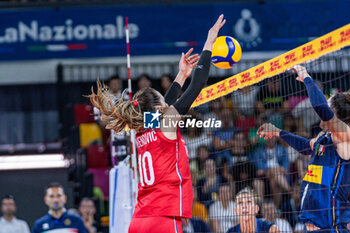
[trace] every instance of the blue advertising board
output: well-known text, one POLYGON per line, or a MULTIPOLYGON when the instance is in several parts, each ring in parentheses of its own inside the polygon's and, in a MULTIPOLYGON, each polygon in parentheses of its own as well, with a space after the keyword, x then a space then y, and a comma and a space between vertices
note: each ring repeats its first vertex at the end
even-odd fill
POLYGON ((259 51, 290 50, 314 38, 329 32, 350 22, 349 1, 345 0, 337 1, 310 1, 289 2, 281 1, 262 4, 254 2, 172 5, 88 7, 76 7, 56 9, 24 9, 4 10, 0 11, 0 61, 60 58, 76 58, 122 56, 126 55, 125 34, 125 17, 129 18, 131 55, 179 54, 191 46, 200 51, 209 29, 222 12, 228 21, 221 31, 219 35, 228 35, 236 38, 240 43, 244 52, 249 51, 259 51))

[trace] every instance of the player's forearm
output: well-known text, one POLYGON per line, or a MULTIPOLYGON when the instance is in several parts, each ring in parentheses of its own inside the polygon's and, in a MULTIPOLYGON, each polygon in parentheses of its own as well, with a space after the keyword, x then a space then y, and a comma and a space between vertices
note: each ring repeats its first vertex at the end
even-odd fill
POLYGON ((165 102, 169 105, 173 105, 176 101, 181 91, 181 89, 182 85, 175 80, 170 87, 166 93, 164 97, 165 98, 165 102))
POLYGON ((304 138, 286 131, 282 130, 281 130, 279 134, 279 137, 285 141, 285 142, 296 150, 300 153, 306 155, 311 154, 312 150, 310 146, 310 140, 304 138))
POLYGON ((206 51, 210 51, 211 53, 214 44, 216 40, 217 39, 213 40, 210 38, 209 39, 209 34, 208 37, 203 47, 203 52, 206 51))
POLYGON ((185 74, 183 72, 179 71, 174 81, 174 83, 177 82, 182 88, 187 78, 185 74))
POLYGON ((312 79, 311 77, 307 77, 304 79, 304 83, 306 87, 310 101, 312 105, 312 106, 321 119, 323 121, 327 121, 331 120, 334 116, 334 114, 330 107, 329 107, 326 99, 324 95, 320 89, 317 85, 312 79))
POLYGON ((186 78, 185 74, 180 71, 179 72, 174 81, 166 93, 164 97, 165 99, 165 101, 169 106, 174 104, 176 101, 181 92, 181 88, 183 87, 185 80, 186 82, 186 78))
POLYGON ((208 79, 210 66, 211 51, 203 51, 200 57, 198 64, 195 68, 193 74, 192 79, 189 86, 181 97, 174 105, 177 111, 181 114, 186 114, 197 97, 203 88, 205 86, 208 79))

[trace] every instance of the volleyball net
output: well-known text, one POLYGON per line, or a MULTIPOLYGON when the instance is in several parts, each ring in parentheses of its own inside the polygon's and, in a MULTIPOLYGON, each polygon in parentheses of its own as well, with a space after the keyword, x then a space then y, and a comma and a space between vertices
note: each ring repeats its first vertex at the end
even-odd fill
MULTIPOLYGON (((254 214, 258 218, 264 218, 269 221, 275 222, 281 232, 301 232, 306 230, 305 226, 301 223, 298 217, 301 202, 300 197, 300 185, 308 172, 308 166, 311 156, 302 155, 278 138, 265 140, 257 136, 257 130, 264 123, 269 122, 279 128, 307 138, 314 138, 321 130, 319 126, 320 120, 310 104, 304 84, 296 80, 296 74, 292 73, 289 69, 298 64, 305 66, 309 74, 317 83, 327 97, 350 89, 350 52, 347 48, 350 44, 350 24, 345 26, 268 61, 205 88, 198 97, 192 107, 191 114, 193 118, 205 120, 210 118, 221 119, 222 127, 218 129, 189 127, 183 133, 189 153, 190 165, 194 192, 193 211, 193 221, 199 221, 204 222, 211 232, 225 232, 239 222, 241 212, 235 208, 235 200, 237 193, 247 188, 253 190, 255 203, 260 206, 259 211, 245 214, 254 214)), ((184 232, 192 232, 195 224, 184 224, 184 232)), ((197 232, 206 232, 204 228, 197 228, 197 232)), ((315 171, 314 176, 322 175, 315 171)))

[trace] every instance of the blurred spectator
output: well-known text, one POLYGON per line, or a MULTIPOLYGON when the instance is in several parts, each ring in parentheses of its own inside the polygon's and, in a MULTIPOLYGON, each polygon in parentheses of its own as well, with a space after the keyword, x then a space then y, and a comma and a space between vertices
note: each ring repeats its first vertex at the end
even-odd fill
POLYGON ((246 116, 253 116, 255 113, 255 109, 257 98, 257 96, 259 92, 259 87, 255 86, 248 86, 244 88, 233 92, 232 97, 232 103, 237 106, 238 111, 243 115, 246 116))
POLYGON ((248 154, 249 153, 248 148, 248 143, 246 138, 243 132, 239 131, 234 135, 233 142, 232 154, 233 162, 233 172, 234 178, 236 185, 236 190, 241 190, 247 187, 254 187, 258 192, 263 194, 263 185, 261 180, 256 180, 256 169, 254 165, 249 161, 248 154), (261 182, 261 185, 257 184, 256 182, 261 182))
POLYGON ((296 162, 297 174, 299 179, 302 180, 306 174, 308 170, 308 166, 311 159, 311 155, 303 155, 299 157, 296 162))
POLYGON ((272 223, 275 223, 280 232, 287 233, 293 233, 292 227, 290 225, 286 220, 279 218, 277 218, 277 211, 276 207, 274 203, 271 199, 265 199, 262 204, 261 211, 263 218, 268 221, 272 223))
MULTIPOLYGON (((319 125, 320 119, 318 115, 314 110, 312 106, 309 98, 307 96, 307 98, 301 101, 296 105, 292 111, 292 114, 294 118, 298 119, 298 128, 300 128, 304 129, 304 132, 307 133, 307 137, 313 137, 317 135, 318 134, 317 130, 317 128, 313 134, 312 132, 313 130, 313 126, 319 125)), ((321 82, 320 81, 316 81, 317 84, 323 93, 323 87, 321 82)))
POLYGON ((94 203, 92 199, 86 197, 82 199, 79 205, 79 213, 84 223, 86 230, 87 228, 88 233, 97 233, 100 227, 100 224, 96 221, 94 217, 96 212, 96 208, 94 203))
POLYGON ((248 135, 251 146, 254 147, 261 145, 265 145, 266 141, 265 142, 264 138, 260 138, 257 134, 257 131, 261 125, 269 121, 265 114, 261 114, 257 116, 254 123, 254 127, 252 127, 249 131, 248 135))
MULTIPOLYGON (((196 153, 199 146, 204 144, 206 145, 210 145, 212 140, 212 138, 207 136, 207 135, 202 133, 203 129, 204 128, 199 128, 195 126, 193 127, 189 127, 185 129, 184 128, 184 132, 183 137, 186 143, 186 146, 188 150, 189 158, 191 159, 195 159, 196 157, 196 153)), ((194 119, 196 118, 191 118, 194 119)))
MULTIPOLYGON (((297 167, 296 160, 302 155, 293 148, 288 145, 285 141, 278 138, 278 142, 284 147, 287 152, 290 165, 289 169, 290 173, 289 180, 290 178, 290 183, 293 184, 297 179, 298 181, 297 167)), ((289 131, 287 132, 291 132, 296 133, 297 129, 297 127, 296 122, 291 114, 285 114, 283 118, 283 129, 289 131)))
POLYGON ((207 224, 201 220, 196 218, 197 217, 193 217, 190 219, 186 219, 188 220, 182 219, 182 229, 183 233, 202 233, 211 232, 207 224))
POLYGON ((112 76, 108 79, 108 87, 110 88, 110 92, 117 100, 121 97, 122 91, 121 92, 122 87, 120 77, 116 75, 112 76))
POLYGON ((233 164, 237 165, 238 164, 248 161, 247 150, 248 145, 247 140, 243 132, 242 131, 238 131, 234 134, 233 139, 232 148, 231 153, 232 151, 232 156, 233 164))
POLYGON ((226 233, 241 232, 260 232, 279 233, 279 231, 275 224, 269 222, 264 220, 257 219, 256 216, 259 211, 259 207, 255 199, 253 192, 248 189, 244 189, 237 194, 235 200, 236 205, 234 209, 235 213, 238 217, 239 224, 229 229, 226 233))
POLYGON ((140 76, 137 81, 137 85, 138 89, 139 90, 146 87, 151 87, 152 85, 152 81, 149 75, 145 74, 144 74, 140 75, 140 76))
MULTIPOLYGON (((210 119, 220 119, 219 115, 222 110, 223 108, 224 110, 225 101, 225 97, 220 97, 220 98, 213 100, 209 102, 209 112, 203 115, 202 118, 204 121, 210 119)), ((209 135, 213 133, 214 129, 209 127, 208 128, 204 128, 204 133, 209 134, 209 135)))
POLYGON ((283 114, 289 111, 289 103, 287 99, 286 100, 287 95, 281 87, 280 80, 277 78, 267 78, 267 84, 260 88, 258 96, 258 100, 257 105, 258 113, 263 113, 267 116, 269 121, 277 127, 283 127, 283 121, 282 114, 283 114))
POLYGON ((209 113, 203 115, 203 120, 208 120, 206 119, 212 118, 219 119, 219 115, 222 110, 224 109, 225 97, 221 97, 210 101, 209 113))
POLYGON ((266 176, 269 180, 270 187, 276 206, 279 208, 281 200, 281 194, 280 196, 281 189, 286 191, 290 191, 290 186, 288 182, 287 177, 289 166, 287 151, 281 146, 276 143, 277 138, 273 137, 273 138, 267 140, 266 145, 262 145, 256 148, 252 155, 253 155, 252 160, 254 162, 257 169, 257 176, 266 176))
POLYGON ((173 80, 170 74, 165 74, 163 75, 162 75, 160 80, 161 84, 160 83, 161 87, 161 94, 164 96, 167 91, 170 87, 173 81, 173 80))
POLYGON ((290 132, 295 133, 297 131, 297 127, 296 122, 292 115, 290 114, 285 114, 283 117, 283 129, 290 132))
POLYGON ((222 178, 222 182, 225 183, 229 184, 232 192, 235 193, 236 187, 235 189, 235 184, 237 184, 237 182, 235 182, 232 170, 232 166, 230 166, 228 161, 224 158, 223 158, 221 162, 221 165, 220 174, 222 178))
POLYGON ((192 216, 205 222, 209 221, 208 220, 208 212, 206 207, 201 203, 198 200, 197 190, 196 187, 193 186, 192 188, 193 190, 193 197, 192 212, 192 216))
POLYGON ((281 209, 281 217, 287 219, 290 224, 292 225, 292 227, 296 228, 298 223, 300 225, 298 216, 300 211, 300 183, 297 183, 292 186, 292 190, 290 194, 290 198, 286 199, 282 204, 281 209))
POLYGON ((75 208, 70 208, 66 210, 68 211, 66 212, 72 213, 70 214, 80 215, 79 212, 79 210, 75 208))
POLYGON ((30 231, 27 223, 24 221, 16 218, 15 215, 17 209, 15 200, 14 196, 10 195, 7 195, 2 198, 1 203, 1 208, 2 216, 0 219, 0 233, 29 233, 30 231))
MULTIPOLYGON (((285 114, 283 118, 283 129, 289 132, 296 133, 297 129, 296 121, 295 120, 291 114, 285 114)), ((279 140, 282 146, 286 148, 288 154, 289 162, 292 163, 298 158, 301 154, 297 152, 294 148, 290 147, 284 140, 279 140)))
POLYGON ((219 189, 219 191, 218 200, 216 201, 210 206, 209 211, 209 216, 211 228, 214 232, 227 232, 228 229, 236 224, 238 219, 234 212, 235 204, 232 197, 233 192, 231 190, 230 186, 227 184, 222 184, 219 189))
POLYGON ((280 80, 277 78, 271 78, 267 79, 267 85, 261 86, 258 94, 257 109, 259 113, 266 113, 270 115, 274 113, 279 111, 281 112, 285 112, 289 110, 288 103, 285 99, 285 94, 282 88, 281 87, 280 80))
POLYGON ((230 166, 232 166, 233 162, 232 160, 231 151, 233 144, 233 137, 237 130, 233 126, 232 114, 231 110, 227 109, 222 109, 219 115, 219 117, 222 122, 222 128, 216 131, 213 136, 213 144, 215 151, 215 157, 219 159, 224 158, 229 162, 230 166))
POLYGON ((298 222, 294 229, 294 233, 306 233, 307 231, 305 224, 299 223, 298 222))
POLYGON ((37 220, 34 225, 32 233, 40 233, 52 231, 56 229, 66 229, 74 232, 81 233, 87 233, 84 224, 82 220, 79 215, 72 214, 66 211, 65 206, 67 200, 67 196, 66 196, 62 185, 58 183, 50 183, 45 190, 45 195, 44 199, 45 203, 49 208, 49 213, 37 220))
POLYGON ((197 169, 198 179, 200 179, 204 178, 205 174, 204 167, 206 166, 204 165, 206 160, 211 157, 209 149, 206 145, 202 144, 197 149, 196 157, 197 165, 197 169))
POLYGON ((212 202, 216 200, 218 190, 221 183, 221 178, 216 172, 216 165, 214 160, 212 159, 207 159, 205 162, 205 177, 202 179, 198 181, 198 198, 204 205, 208 207, 212 202))
POLYGON ((242 115, 238 113, 235 118, 235 125, 236 127, 241 129, 244 134, 244 135, 248 137, 250 129, 254 127, 255 127, 255 117, 249 117, 242 115))
POLYGON ((197 168, 192 168, 190 164, 190 169, 191 177, 192 185, 193 187, 197 187, 198 181, 197 172, 198 174, 197 168))

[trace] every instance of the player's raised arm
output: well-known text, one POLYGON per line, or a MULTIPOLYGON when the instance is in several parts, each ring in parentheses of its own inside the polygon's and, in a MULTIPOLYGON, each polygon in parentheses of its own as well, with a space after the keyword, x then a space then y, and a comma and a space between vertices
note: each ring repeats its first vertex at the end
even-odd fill
POLYGON ((192 51, 193 53, 193 48, 191 48, 185 55, 183 52, 179 63, 179 71, 174 81, 166 93, 164 97, 165 98, 165 102, 169 105, 171 105, 175 103, 187 78, 189 77, 192 72, 193 68, 198 64, 199 57, 200 58, 198 54, 191 55, 192 51))
POLYGON ((270 123, 266 123, 259 127, 257 133, 260 137, 264 137, 265 140, 269 138, 271 138, 275 136, 279 136, 282 139, 288 144, 300 153, 306 155, 311 154, 312 150, 311 146, 310 145, 310 140, 283 130, 280 129, 274 126, 274 125, 270 123))
MULTIPOLYGON (((294 68, 298 75, 297 80, 303 82, 306 87, 310 101, 314 109, 319 116, 323 122, 320 124, 325 124, 326 127, 331 131, 334 136, 333 139, 335 144, 342 143, 346 143, 349 148, 350 136, 349 118, 350 110, 350 97, 349 93, 339 93, 335 96, 330 98, 330 103, 334 108, 340 101, 334 101, 331 99, 341 97, 342 94, 345 99, 343 105, 345 106, 339 106, 335 114, 329 105, 324 95, 318 86, 308 73, 305 67, 299 65, 294 67, 294 68)), ((350 159, 350 156, 348 152, 338 154, 344 159, 350 159)))
POLYGON ((175 108, 179 114, 186 114, 194 101, 197 97, 205 85, 208 79, 210 66, 211 52, 213 45, 215 42, 219 31, 224 24, 227 21, 223 19, 224 15, 220 15, 216 22, 211 29, 210 29, 198 63, 194 70, 191 82, 189 86, 185 92, 182 96, 174 105, 175 108))
POLYGON ((208 79, 211 59, 211 51, 214 44, 218 35, 219 31, 226 21, 221 14, 213 26, 209 31, 208 35, 199 60, 193 72, 192 78, 188 88, 187 88, 185 92, 177 102, 166 110, 163 115, 162 127, 161 128, 166 137, 170 139, 176 139, 176 134, 177 126, 167 127, 167 130, 165 130, 165 119, 169 120, 173 122, 177 122, 181 119, 181 115, 186 114, 197 97, 205 85, 208 79))

